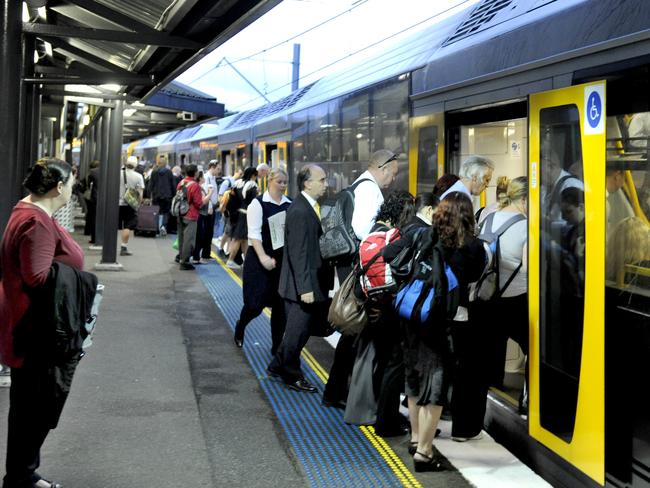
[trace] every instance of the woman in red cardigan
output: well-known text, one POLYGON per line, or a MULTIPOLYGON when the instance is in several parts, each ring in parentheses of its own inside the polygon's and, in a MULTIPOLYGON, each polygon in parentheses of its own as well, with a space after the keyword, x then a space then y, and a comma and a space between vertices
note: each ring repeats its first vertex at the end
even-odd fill
POLYGON ((83 266, 83 251, 67 232, 51 216, 69 201, 74 181, 69 163, 56 159, 46 159, 40 161, 33 167, 23 183, 30 194, 17 203, 8 222, 0 247, 0 263, 2 274, 0 291, 0 362, 11 367, 11 382, 8 430, 6 473, 3 488, 61 488, 60 484, 43 479, 35 472, 40 463, 40 449, 52 425, 39 414, 43 396, 39 389, 40 379, 44 373, 44 367, 35 357, 24 358, 14 350, 13 333, 30 306, 30 291, 45 285, 52 263, 56 261, 81 270, 83 266))

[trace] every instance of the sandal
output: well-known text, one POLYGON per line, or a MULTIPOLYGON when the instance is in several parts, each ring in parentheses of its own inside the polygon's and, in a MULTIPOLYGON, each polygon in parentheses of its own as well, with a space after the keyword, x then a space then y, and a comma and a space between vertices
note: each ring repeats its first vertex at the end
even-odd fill
MULTIPOLYGON (((410 441, 409 444, 408 448, 408 452, 410 455, 414 455, 416 453, 417 449, 418 441, 410 441)), ((441 433, 441 429, 436 429, 434 436, 434 438, 438 438, 441 433)))
POLYGON ((421 461, 414 458, 414 468, 416 472, 436 472, 443 471, 447 469, 440 458, 437 458, 433 456, 428 456, 418 451, 414 454, 418 454, 426 459, 426 461, 421 461))

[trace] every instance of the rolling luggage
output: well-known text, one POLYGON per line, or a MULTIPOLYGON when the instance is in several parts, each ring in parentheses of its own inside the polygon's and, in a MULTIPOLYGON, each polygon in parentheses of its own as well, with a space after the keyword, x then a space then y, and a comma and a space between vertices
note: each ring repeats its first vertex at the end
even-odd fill
POLYGON ((135 235, 147 235, 154 236, 158 233, 159 211, 159 205, 143 205, 138 208, 138 219, 135 231, 135 235))

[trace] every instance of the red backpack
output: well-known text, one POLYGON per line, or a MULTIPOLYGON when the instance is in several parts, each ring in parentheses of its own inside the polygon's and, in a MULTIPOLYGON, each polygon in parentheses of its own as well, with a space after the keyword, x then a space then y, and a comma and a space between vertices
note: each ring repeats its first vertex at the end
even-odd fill
POLYGON ((359 250, 360 264, 362 269, 361 278, 361 284, 364 294, 369 297, 396 290, 397 285, 392 275, 391 267, 385 260, 382 254, 383 249, 389 244, 401 238, 398 228, 394 228, 387 231, 381 231, 370 233, 360 244, 359 250))

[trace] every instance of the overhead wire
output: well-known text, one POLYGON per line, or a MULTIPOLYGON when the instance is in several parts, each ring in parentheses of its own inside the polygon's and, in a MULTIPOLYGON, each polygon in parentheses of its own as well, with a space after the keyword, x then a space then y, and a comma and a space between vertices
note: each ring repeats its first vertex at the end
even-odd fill
MULTIPOLYGON (((450 7, 427 18, 379 40, 372 43, 360 49, 338 59, 307 74, 301 76, 298 80, 302 80, 314 74, 324 70, 336 64, 360 53, 399 35, 412 29, 461 6, 470 2, 474 2, 476 0, 464 0, 450 7)), ((256 96, 241 104, 228 110, 235 111, 262 97, 256 96)), ((293 84, 290 82, 282 85, 268 92, 267 95, 271 94, 293 84)))
MULTIPOLYGON (((346 14, 368 2, 370 0, 361 0, 354 4, 349 8, 341 12, 336 15, 321 22, 300 33, 294 35, 276 44, 244 57, 231 61, 233 64, 239 62, 251 59, 272 50, 308 33, 319 28, 336 19, 346 14)), ((188 84, 192 84, 210 73, 223 66, 217 65, 189 82, 188 84)))

